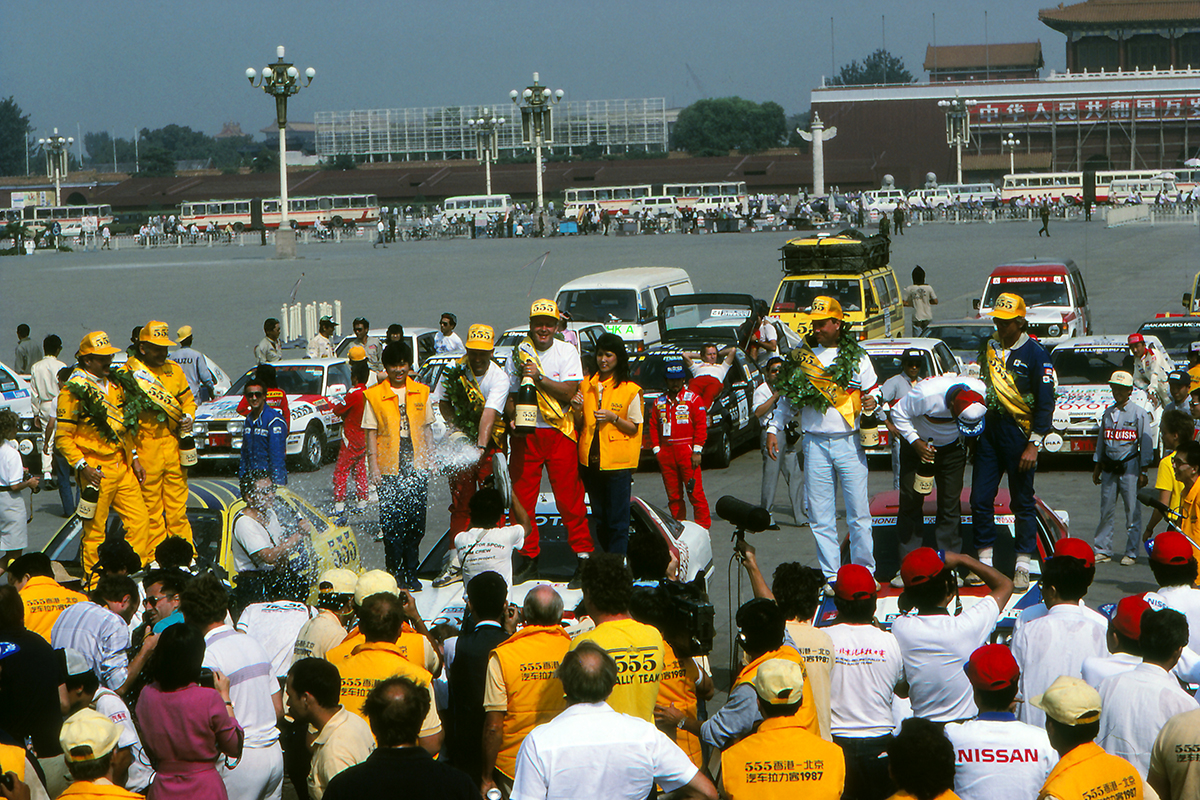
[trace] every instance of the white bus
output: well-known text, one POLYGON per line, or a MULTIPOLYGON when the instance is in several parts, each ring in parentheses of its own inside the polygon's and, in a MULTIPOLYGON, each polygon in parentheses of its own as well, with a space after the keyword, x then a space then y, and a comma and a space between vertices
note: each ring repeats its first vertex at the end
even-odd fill
POLYGON ((575 218, 583 210, 593 207, 614 215, 630 215, 640 208, 640 201, 645 198, 665 196, 661 186, 642 185, 572 188, 564 191, 564 211, 567 217, 575 218))
POLYGON ((701 211, 733 209, 744 215, 748 213, 749 197, 745 182, 724 182, 668 184, 663 185, 661 194, 675 197, 680 209, 693 208, 701 211))
POLYGON ((1152 178, 1125 178, 1112 180, 1108 189, 1108 197, 1110 202, 1114 204, 1124 204, 1132 201, 1136 203, 1154 203, 1160 193, 1165 194, 1168 201, 1173 203, 1178 200, 1179 192, 1176 187, 1175 176, 1169 173, 1161 173, 1157 176, 1152 178))
MULTIPOLYGON (((311 227, 318 221, 327 226, 338 227, 354 224, 372 226, 379 220, 380 206, 376 195, 329 195, 323 196, 289 198, 289 222, 292 227, 311 227)), ((211 221, 219 230, 228 225, 239 232, 251 225, 253 199, 182 202, 179 217, 181 224, 189 226, 194 223, 203 230, 211 221)), ((262 220, 265 228, 278 228, 281 219, 279 198, 262 199, 262 220)))
POLYGON ((91 233, 97 233, 106 225, 111 225, 113 221, 113 213, 110 205, 81 205, 77 206, 29 206, 0 209, 0 215, 6 221, 20 221, 26 226, 35 229, 41 227, 49 228, 55 221, 60 224, 61 234, 67 236, 77 236, 83 231, 86 221, 91 233))
POLYGON ((509 194, 489 195, 456 196, 447 198, 442 205, 443 211, 443 218, 452 221, 460 219, 474 218, 477 223, 485 222, 492 216, 503 216, 509 213, 513 207, 513 201, 509 194))
POLYGON ((1005 176, 1001 194, 1002 203, 1007 204, 1018 198, 1040 201, 1047 198, 1055 202, 1067 199, 1081 203, 1083 198, 1083 172, 1062 172, 1052 173, 1009 174, 1005 176))
POLYGON ((940 191, 944 191, 953 200, 964 205, 979 202, 989 205, 1001 194, 992 183, 977 183, 975 184, 949 184, 938 187, 940 191))

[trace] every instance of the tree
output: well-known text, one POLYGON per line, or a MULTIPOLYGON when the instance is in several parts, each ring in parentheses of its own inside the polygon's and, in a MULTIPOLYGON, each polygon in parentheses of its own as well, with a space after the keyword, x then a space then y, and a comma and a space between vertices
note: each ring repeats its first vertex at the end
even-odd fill
POLYGON ((158 177, 173 177, 175 173, 175 160, 167 150, 159 146, 152 146, 141 150, 140 157, 139 175, 158 177))
POLYGON ((325 170, 338 171, 356 170, 357 163, 352 155, 348 153, 339 153, 323 162, 320 167, 325 170))
POLYGON ((760 104, 737 97, 699 100, 681 111, 673 131, 672 149, 687 151, 698 156, 726 155, 730 151, 755 152, 780 145, 787 140, 785 116, 782 106, 770 101, 760 104))
POLYGON ((28 135, 31 131, 29 115, 24 115, 12 96, 0 102, 0 175, 24 175, 26 170, 26 159, 28 155, 28 135))
POLYGON ((276 156, 269 149, 263 148, 254 156, 251 165, 252 171, 256 173, 267 173, 277 168, 276 156))
POLYGON ((798 134, 797 129, 808 131, 811 125, 812 110, 792 115, 787 118, 786 127, 788 138, 788 146, 797 148, 803 155, 809 152, 809 143, 798 134))
POLYGON ((905 67, 902 59, 881 48, 867 56, 861 64, 855 59, 840 68, 839 74, 831 79, 832 85, 848 85, 899 84, 915 83, 915 78, 905 67))

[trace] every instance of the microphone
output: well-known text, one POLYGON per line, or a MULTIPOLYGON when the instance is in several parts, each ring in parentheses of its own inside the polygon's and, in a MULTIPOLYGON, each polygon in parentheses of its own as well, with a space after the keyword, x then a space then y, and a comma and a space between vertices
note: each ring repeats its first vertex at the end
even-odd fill
POLYGON ((771 525, 770 514, 766 509, 741 500, 733 496, 725 495, 716 502, 716 514, 722 519, 747 532, 756 533, 766 530, 771 525))

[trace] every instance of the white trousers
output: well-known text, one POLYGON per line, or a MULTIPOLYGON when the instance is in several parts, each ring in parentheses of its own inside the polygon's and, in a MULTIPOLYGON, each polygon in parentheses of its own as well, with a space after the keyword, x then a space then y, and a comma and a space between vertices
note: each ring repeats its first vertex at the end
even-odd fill
POLYGON ((234 768, 227 767, 224 758, 218 759, 218 770, 225 784, 229 800, 281 800, 284 772, 282 750, 278 741, 264 748, 244 748, 241 759, 235 762, 234 768))

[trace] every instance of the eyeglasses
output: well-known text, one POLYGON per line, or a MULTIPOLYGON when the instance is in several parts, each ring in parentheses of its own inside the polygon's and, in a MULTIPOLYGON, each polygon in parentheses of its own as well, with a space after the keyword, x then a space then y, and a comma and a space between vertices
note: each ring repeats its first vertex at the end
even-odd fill
POLYGON ((442 320, 440 323, 441 326, 450 326, 454 324, 450 321, 446 320, 442 320))
POLYGON ((148 596, 143 599, 143 604, 148 607, 154 607, 161 601, 175 596, 161 595, 156 597, 148 596))
POLYGON ((249 399, 257 399, 265 397, 265 392, 248 392, 244 395, 249 399))

